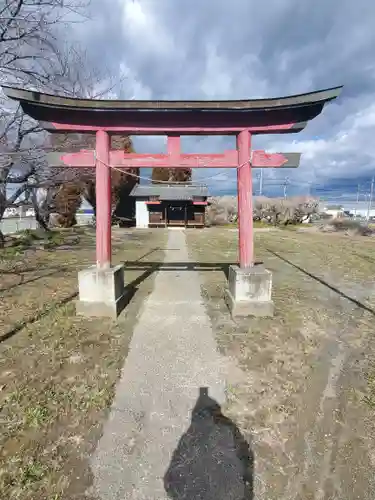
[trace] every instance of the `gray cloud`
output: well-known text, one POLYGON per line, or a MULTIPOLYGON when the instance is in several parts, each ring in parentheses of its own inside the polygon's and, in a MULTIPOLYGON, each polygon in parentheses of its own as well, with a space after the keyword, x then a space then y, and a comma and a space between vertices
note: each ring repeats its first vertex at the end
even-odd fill
MULTIPOLYGON (((77 29, 76 35, 87 47, 98 62, 105 61, 115 75, 127 74, 126 84, 119 94, 125 98, 206 98, 243 98, 276 96, 310 91, 315 89, 345 84, 344 94, 336 103, 332 104, 300 134, 291 136, 266 136, 254 138, 254 146, 259 147, 299 150, 304 153, 301 169, 287 174, 298 185, 306 181, 329 184, 331 178, 336 184, 340 178, 353 180, 353 186, 357 176, 366 177, 375 172, 375 149, 371 141, 375 127, 375 63, 373 57, 375 46, 375 31, 373 27, 375 4, 372 0, 317 0, 313 2, 302 2, 298 0, 228 0, 94 0, 92 20, 77 29)), ((234 145, 231 138, 190 138, 183 141, 187 151, 219 151, 234 145)), ((163 140, 139 138, 136 143, 139 150, 163 148, 163 140)), ((235 186, 235 174, 227 172, 228 180, 216 182, 218 186, 235 186)), ((280 179, 286 175, 280 170, 265 173, 267 179, 280 179)), ((204 171, 204 176, 212 176, 213 171, 204 171)))

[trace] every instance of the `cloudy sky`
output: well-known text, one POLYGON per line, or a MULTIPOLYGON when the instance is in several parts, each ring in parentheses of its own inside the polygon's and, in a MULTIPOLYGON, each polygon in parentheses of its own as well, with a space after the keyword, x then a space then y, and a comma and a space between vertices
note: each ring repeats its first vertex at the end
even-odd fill
MULTIPOLYGON (((105 61, 114 75, 127 76, 118 97, 141 99, 231 99, 272 97, 305 92, 344 84, 342 96, 332 104, 300 134, 287 136, 263 136, 254 138, 253 147, 284 151, 298 151, 303 153, 301 168, 295 171, 268 171, 264 173, 265 194, 281 192, 285 176, 289 178, 288 193, 318 193, 327 197, 355 196, 359 182, 362 199, 369 192, 371 178, 375 170, 375 2, 371 0, 160 0, 94 0, 92 20, 76 28, 76 36, 88 49, 98 63, 105 61)), ((232 137, 190 137, 183 140, 185 152, 218 152, 235 145, 232 137)), ((229 170, 208 181, 211 191, 222 192, 235 189, 235 172, 229 170)), ((163 138, 135 138, 137 152, 162 152, 164 147, 163 138)), ((211 169, 193 173, 196 180, 218 174, 211 169)), ((254 186, 257 191, 257 174, 254 186)))

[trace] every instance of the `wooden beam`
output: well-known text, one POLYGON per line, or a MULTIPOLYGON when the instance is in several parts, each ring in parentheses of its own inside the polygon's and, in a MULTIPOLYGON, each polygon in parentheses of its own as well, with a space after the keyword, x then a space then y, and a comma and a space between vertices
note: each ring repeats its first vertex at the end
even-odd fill
POLYGON ((81 150, 80 152, 74 153, 49 153, 47 156, 47 160, 50 165, 49 159, 51 156, 51 161, 53 166, 59 166, 82 167, 96 167, 95 151, 85 150, 81 150))
MULTIPOLYGON (((202 168, 206 167, 219 168, 225 168, 236 167, 238 155, 236 151, 227 151, 222 154, 184 154, 176 155, 176 153, 170 154, 148 154, 126 153, 120 150, 110 151, 110 165, 122 168, 137 168, 141 167, 152 168, 202 168)), ((76 153, 59 153, 55 152, 47 154, 47 160, 50 166, 57 167, 69 166, 74 167, 95 167, 95 155, 94 151, 83 150, 76 153)))
MULTIPOLYGON (((174 154, 148 154, 126 153, 120 150, 115 150, 110 152, 110 165, 119 168, 138 168, 142 167, 151 168, 234 168, 238 167, 238 153, 234 150, 228 150, 221 154, 182 154, 178 155, 174 154)), ((301 153, 271 153, 269 154, 264 151, 254 151, 252 155, 252 168, 296 168, 299 166, 301 153)), ((48 163, 51 167, 62 167, 66 166, 87 168, 88 167, 95 167, 95 151, 83 150, 76 153, 61 153, 55 152, 46 154, 48 163)))
POLYGON ((257 151, 253 151, 252 160, 252 164, 253 168, 298 168, 300 164, 301 153, 267 153, 261 149, 257 151))

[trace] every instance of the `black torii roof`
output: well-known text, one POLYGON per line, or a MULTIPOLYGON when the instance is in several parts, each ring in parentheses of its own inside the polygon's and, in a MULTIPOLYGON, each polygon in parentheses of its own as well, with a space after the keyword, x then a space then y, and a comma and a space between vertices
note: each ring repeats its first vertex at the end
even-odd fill
MULTIPOLYGON (((291 123, 296 124, 284 132, 297 132, 303 129, 308 121, 320 114, 325 104, 339 96, 342 90, 342 86, 291 96, 263 99, 237 100, 191 100, 185 101, 167 100, 115 100, 81 99, 48 94, 35 91, 3 86, 3 91, 7 97, 20 102, 24 112, 33 118, 42 122, 42 126, 48 130, 53 130, 53 123, 91 126, 96 127, 127 127, 137 134, 143 128, 151 127, 156 129, 155 134, 172 127, 186 129, 197 126, 202 128, 202 133, 208 133, 204 129, 212 129, 212 133, 221 133, 230 124, 231 128, 240 130, 244 128, 291 123)), ((259 133, 273 133, 271 130, 259 133)))

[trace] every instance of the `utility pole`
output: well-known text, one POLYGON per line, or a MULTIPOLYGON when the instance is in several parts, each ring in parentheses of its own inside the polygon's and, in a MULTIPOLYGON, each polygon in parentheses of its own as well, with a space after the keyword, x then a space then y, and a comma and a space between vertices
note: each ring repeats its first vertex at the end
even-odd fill
POLYGON ((369 221, 371 208, 373 196, 374 186, 374 177, 372 177, 370 192, 368 205, 367 216, 367 221, 369 221))
POLYGON ((289 183, 289 179, 290 178, 286 177, 284 183, 284 199, 286 199, 287 195, 287 187, 289 183))
POLYGON ((357 215, 357 211, 359 203, 360 190, 360 186, 358 183, 357 188, 357 197, 356 201, 355 216, 357 215))
POLYGON ((256 177, 259 182, 259 191, 258 195, 261 196, 262 196, 263 190, 263 169, 260 169, 260 173, 258 173, 256 177))
POLYGON ((259 191, 259 196, 262 196, 263 192, 263 169, 260 169, 260 174, 259 191))

